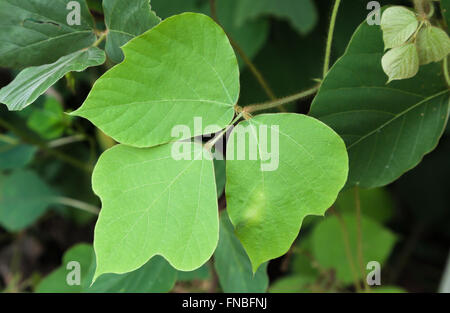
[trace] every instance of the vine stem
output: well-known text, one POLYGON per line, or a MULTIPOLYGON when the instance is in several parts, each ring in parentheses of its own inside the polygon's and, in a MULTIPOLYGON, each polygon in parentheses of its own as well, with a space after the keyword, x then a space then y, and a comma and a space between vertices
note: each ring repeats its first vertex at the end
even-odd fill
POLYGON ((353 278, 353 282, 356 292, 360 293, 361 291, 361 287, 358 280, 357 271, 355 267, 353 256, 351 252, 351 248, 350 243, 348 230, 346 225, 345 222, 340 214, 332 207, 330 210, 336 216, 341 227, 343 239, 345 247, 346 256, 350 266, 353 278))
POLYGON ((210 150, 217 142, 221 138, 223 137, 234 124, 235 123, 244 115, 244 112, 242 112, 238 114, 233 120, 220 134, 216 136, 205 144, 205 146, 204 146, 206 150, 210 150))
MULTIPOLYGON (((226 33, 231 45, 234 49, 239 55, 243 61, 248 67, 253 75, 256 79, 268 97, 272 100, 276 100, 277 98, 275 94, 264 77, 261 72, 250 59, 241 47, 234 40, 230 35, 226 33)), ((215 0, 209 0, 210 6, 211 16, 215 22, 219 25, 221 25, 217 15, 217 9, 215 0)), ((286 111, 281 105, 280 107, 280 111, 286 111)))
POLYGON ((443 61, 443 70, 445 79, 448 87, 450 88, 450 77, 448 69, 448 57, 445 57, 443 61))
POLYGON ((22 141, 29 144, 34 145, 38 147, 42 150, 55 157, 71 165, 89 173, 94 169, 90 166, 86 165, 78 160, 59 151, 50 148, 44 143, 34 139, 30 138, 12 125, 8 122, 0 118, 0 126, 10 131, 11 132, 22 141))
POLYGON ((312 88, 290 96, 278 99, 268 102, 246 106, 242 110, 247 113, 251 113, 257 111, 265 110, 280 106, 281 105, 302 99, 310 96, 315 94, 319 90, 319 86, 316 86, 312 88))
POLYGON ((64 197, 56 197, 52 199, 55 203, 56 203, 68 206, 74 208, 97 215, 99 214, 100 210, 99 208, 93 205, 86 203, 82 201, 70 198, 64 197))
POLYGON ((98 47, 100 44, 101 43, 106 39, 108 32, 108 30, 105 31, 101 33, 100 32, 100 36, 92 45, 92 47, 98 47))
POLYGON ((341 1, 342 0, 336 0, 333 9, 330 23, 326 46, 325 57, 323 72, 323 77, 325 77, 329 70, 330 60, 331 54, 331 50, 333 39, 334 32, 336 21, 337 15, 341 1))
POLYGON ((368 285, 366 280, 364 279, 365 275, 364 267, 363 244, 362 232, 361 219, 361 209, 360 196, 359 187, 355 185, 354 190, 355 206, 356 210, 357 232, 357 248, 358 260, 361 273, 364 283, 364 287, 366 291, 370 291, 370 287, 368 285))

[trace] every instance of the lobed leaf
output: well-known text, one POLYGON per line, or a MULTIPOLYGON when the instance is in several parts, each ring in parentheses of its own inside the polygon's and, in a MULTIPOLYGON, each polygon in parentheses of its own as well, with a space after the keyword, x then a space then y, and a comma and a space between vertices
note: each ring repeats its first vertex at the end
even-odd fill
POLYGON ((93 174, 93 190, 102 199, 102 208, 95 228, 94 245, 97 258, 97 267, 94 280, 104 273, 126 273, 139 268, 155 255, 163 255, 177 270, 190 271, 199 267, 209 259, 216 247, 218 238, 218 215, 217 198, 213 162, 198 144, 188 143, 186 149, 191 149, 195 155, 187 160, 175 160, 172 153, 178 148, 175 144, 162 145, 149 149, 140 149, 122 145, 118 145, 106 151, 100 158, 93 174))
POLYGON ((240 123, 240 127, 234 128, 227 145, 227 171, 226 193, 228 212, 238 237, 250 258, 255 273, 259 265, 269 260, 280 256, 287 251, 297 236, 304 217, 308 215, 322 215, 335 201, 340 190, 345 184, 348 168, 348 160, 343 141, 329 127, 310 117, 296 114, 264 114, 240 123), (246 137, 245 146, 241 144, 234 148, 235 143, 246 137), (245 149, 245 158, 239 157, 239 149, 245 149), (273 149, 272 161, 268 156, 266 149, 273 149), (265 127, 270 134, 265 133, 265 127))
POLYGON ((204 134, 202 127, 194 127, 194 117, 202 118, 203 125, 215 125, 207 133, 213 133, 225 127, 232 120, 239 93, 239 72, 236 57, 225 33, 211 18, 201 14, 187 13, 167 18, 157 26, 127 43, 123 48, 126 57, 124 61, 110 70, 97 80, 85 103, 74 114, 88 119, 106 134, 121 143, 139 147, 148 147, 204 134), (173 138, 171 132, 176 125, 186 125, 190 132, 181 138, 173 138))

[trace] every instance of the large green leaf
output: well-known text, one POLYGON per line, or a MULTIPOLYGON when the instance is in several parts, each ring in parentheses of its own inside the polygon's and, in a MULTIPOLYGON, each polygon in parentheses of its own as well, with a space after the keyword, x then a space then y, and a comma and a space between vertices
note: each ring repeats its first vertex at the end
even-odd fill
POLYGON ((11 232, 19 231, 29 226, 43 214, 47 209, 52 200, 54 194, 48 186, 33 172, 26 170, 18 170, 7 176, 0 176, 0 225, 11 232))
POLYGON ((111 60, 117 63, 121 62, 123 59, 123 54, 120 48, 130 40, 150 29, 159 23, 160 19, 150 8, 149 0, 136 0, 132 1, 112 0, 104 0, 103 3, 105 21, 108 31, 106 46, 106 51, 111 60))
POLYGON ((33 158, 36 152, 37 152, 37 148, 31 145, 19 143, 21 142, 18 139, 12 136, 6 135, 2 135, 6 138, 0 138, 0 170, 5 170, 18 169, 23 167, 29 163, 33 158))
POLYGON ((157 26, 127 43, 123 48, 125 55, 125 60, 102 76, 95 84, 91 92, 81 108, 74 114, 88 119, 108 135, 118 142, 139 147, 148 147, 175 140, 170 133, 175 125, 186 125, 191 132, 177 139, 190 138, 204 133, 203 127, 194 127, 194 117, 202 118, 203 125, 216 125, 208 131, 212 133, 225 127, 232 119, 239 92, 239 71, 235 55, 223 30, 208 17, 202 14, 186 13, 166 19, 157 26))
POLYGON ((187 149, 191 149, 194 155, 188 160, 174 160, 172 152, 177 149, 176 144, 163 145, 148 149, 140 149, 122 145, 118 145, 105 152, 100 158, 93 175, 93 188, 96 194, 100 196, 103 206, 95 229, 94 246, 97 257, 97 267, 95 278, 104 273, 125 273, 137 269, 157 254, 164 256, 175 268, 185 271, 195 270, 209 259, 217 245, 218 237, 218 211, 213 162, 199 144, 187 143, 187 149))
POLYGON ((384 51, 384 47, 381 29, 377 26, 370 26, 364 22, 356 31, 344 55, 332 68, 323 82, 321 88, 312 105, 311 115, 318 118, 333 128, 346 142, 350 160, 349 186, 358 185, 369 188, 385 185, 395 180, 406 171, 417 165, 425 154, 434 149, 446 125, 449 105, 447 89, 439 63, 422 66, 417 76, 411 79, 392 82, 386 86, 386 77, 381 66, 381 61, 384 51))
POLYGON ((354 280, 355 274, 358 279, 362 279, 370 272, 365 269, 368 262, 373 261, 379 262, 382 266, 387 259, 396 241, 396 237, 392 232, 376 222, 368 218, 363 216, 361 221, 362 237, 364 277, 358 260, 357 240, 358 241, 357 223, 355 215, 343 214, 341 222, 336 216, 329 216, 315 227, 312 234, 312 241, 313 255, 322 268, 327 268, 335 269, 336 273, 336 278, 343 283, 349 284, 354 280), (348 240, 350 247, 351 263, 348 258, 345 237, 348 233, 348 240), (345 226, 345 232, 341 223, 342 222, 345 226), (352 265, 354 270, 352 272, 352 265))
POLYGON ((287 251, 297 236, 304 217, 308 215, 322 215, 334 202, 347 177, 348 160, 343 141, 326 125, 308 116, 295 114, 263 114, 241 123, 233 131, 227 146, 227 174, 226 193, 229 216, 235 227, 235 231, 251 260, 254 272, 258 266, 266 261, 280 256, 287 251), (237 145, 242 137, 246 142, 237 145), (266 153, 272 150, 272 158, 266 153), (245 151, 245 157, 238 155, 245 151))
POLYGON ((63 57, 53 63, 25 69, 8 85, 0 90, 0 102, 6 104, 9 110, 21 110, 33 102, 51 86, 67 73, 73 71, 82 71, 91 66, 96 66, 105 62, 105 55, 103 51, 95 47, 87 49, 78 51, 63 57))
POLYGON ((214 254, 214 263, 222 289, 226 293, 260 293, 265 292, 268 286, 267 263, 260 267, 254 275, 250 260, 238 239, 234 233, 234 228, 230 221, 226 212, 223 212, 220 217, 220 223, 219 242, 216 250, 214 254))
POLYGON ((171 267, 162 257, 158 256, 153 258, 140 268, 133 272, 121 275, 111 274, 103 275, 91 286, 92 277, 96 268, 94 250, 91 245, 85 244, 77 244, 70 249, 64 254, 62 265, 43 279, 36 288, 36 292, 43 293, 74 293, 85 292, 89 293, 104 292, 148 293, 155 292, 167 292, 172 289, 176 280, 176 270, 171 267), (67 276, 71 270, 66 268, 69 262, 77 261, 80 265, 80 285, 75 285, 71 286, 67 284, 67 276))
POLYGON ((252 0, 240 0, 238 9, 235 16, 236 25, 241 25, 248 19, 252 19, 261 15, 273 15, 280 18, 287 19, 298 32, 302 34, 305 34, 311 31, 315 26, 318 20, 318 15, 313 1, 309 0, 260 0, 256 1, 252 0))
MULTIPOLYGON (((216 11, 218 19, 226 32, 240 47, 246 54, 251 59, 255 56, 262 47, 266 41, 269 33, 269 22, 265 19, 253 19, 239 25, 234 21, 238 10, 239 10, 240 0, 216 0, 216 11)), ((187 0, 152 0, 152 6, 161 18, 166 18, 178 13, 189 12, 196 12, 211 15, 210 5, 209 1, 187 0)), ((240 57, 238 59, 241 66, 245 65, 240 57)))
POLYGON ((96 40, 93 30, 93 20, 84 0, 77 1, 80 5, 80 25, 68 25, 67 20, 68 15, 72 10, 67 10, 67 5, 71 0, 0 0, 0 50, 0 67, 24 68, 25 67, 53 63, 61 57, 89 46, 96 40))

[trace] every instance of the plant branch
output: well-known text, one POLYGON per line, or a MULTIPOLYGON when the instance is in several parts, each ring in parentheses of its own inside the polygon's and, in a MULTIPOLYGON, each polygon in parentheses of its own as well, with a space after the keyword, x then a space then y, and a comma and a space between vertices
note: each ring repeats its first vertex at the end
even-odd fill
MULTIPOLYGON (((233 39, 230 35, 226 33, 231 45, 234 49, 239 55, 243 61, 248 67, 268 97, 272 100, 276 100, 276 96, 266 80, 260 71, 250 59, 244 51, 233 39)), ((217 15, 217 9, 215 0, 209 0, 210 6, 211 16, 215 22, 219 25, 221 25, 217 15)), ((282 107, 280 107, 281 112, 286 110, 282 107)))
POLYGON ((205 149, 209 151, 217 142, 221 138, 228 132, 228 130, 245 114, 242 112, 238 114, 233 120, 222 132, 217 135, 212 139, 205 144, 205 149))
POLYGON ((342 0, 336 0, 333 9, 330 24, 329 29, 326 46, 325 57, 323 72, 323 78, 325 77, 329 70, 331 53, 331 49, 332 45, 334 32, 336 21, 337 15, 341 1, 342 0))
POLYGON ((106 39, 108 32, 108 30, 105 31, 101 33, 100 32, 100 36, 92 45, 92 47, 97 47, 106 39))
POLYGON ((74 208, 97 215, 99 214, 100 210, 99 208, 93 205, 78 200, 65 197, 56 197, 52 199, 55 203, 61 204, 66 206, 74 208))
MULTIPOLYGON (((358 260, 361 273, 362 277, 366 276, 365 275, 364 267, 363 246, 362 230, 361 221, 361 210, 360 197, 359 188, 357 185, 354 189, 355 204, 356 210, 357 232, 357 248, 358 260)), ((363 279, 364 283, 364 287, 366 291, 369 291, 370 289, 365 279, 363 279)))
POLYGON ((361 292, 361 286, 360 286, 356 268, 355 267, 353 256, 351 252, 351 248, 350 243, 348 230, 346 225, 345 222, 340 214, 333 208, 331 208, 331 212, 334 213, 338 220, 341 227, 345 248, 346 255, 350 266, 353 278, 353 282, 356 292, 361 292))
POLYGON ((76 159, 61 152, 48 147, 45 143, 35 139, 30 138, 12 125, 8 122, 0 118, 0 126, 10 131, 11 132, 22 141, 29 144, 34 145, 38 147, 42 150, 55 157, 71 165, 89 173, 92 172, 93 168, 76 159))
POLYGON ((319 90, 319 86, 316 86, 312 88, 290 96, 278 99, 273 101, 257 104, 250 105, 243 108, 243 111, 247 113, 252 113, 252 112, 265 110, 277 107, 281 105, 302 99, 310 96, 315 94, 319 90))

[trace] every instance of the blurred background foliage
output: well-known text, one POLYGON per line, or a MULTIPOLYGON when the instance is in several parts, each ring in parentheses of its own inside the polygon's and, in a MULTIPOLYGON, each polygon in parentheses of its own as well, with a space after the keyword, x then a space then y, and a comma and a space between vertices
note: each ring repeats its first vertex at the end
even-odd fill
MULTIPOLYGON (((222 291, 319 292, 354 291, 362 287, 354 282, 364 278, 365 269, 358 268, 356 241, 355 198, 352 190, 343 191, 335 205, 325 217, 311 217, 306 220, 297 241, 286 255, 263 266, 249 284, 245 277, 249 264, 248 258, 234 235, 225 211, 222 212, 220 241, 214 264, 210 263, 193 272, 177 272, 161 258, 155 257, 137 271, 126 275, 105 275, 91 288, 88 283, 69 287, 65 282, 67 260, 80 260, 84 282, 88 282, 96 266, 92 246, 96 207, 100 207, 99 199, 91 191, 91 172, 99 154, 116 143, 85 120, 72 118, 65 114, 79 107, 86 97, 94 81, 114 63, 108 61, 104 66, 89 69, 80 73, 72 73, 52 87, 31 106, 20 112, 8 112, 4 104, 0 106, 0 290, 11 292, 33 291, 44 292, 94 292, 99 291, 122 292, 201 292, 222 291), (230 260, 229 253, 234 253, 235 261, 230 260)), ((437 292, 445 266, 450 245, 449 175, 450 135, 448 130, 435 151, 425 157, 422 163, 388 187, 361 191, 364 262, 375 260, 382 264, 382 287, 371 290, 382 292, 437 292)), ((282 97, 313 86, 321 75, 326 36, 332 1, 294 0, 217 0, 217 15, 225 30, 244 51, 266 79, 275 97, 282 97)), ((367 17, 366 0, 343 1, 338 17, 332 53, 333 61, 342 55, 354 30, 367 17)), ((188 11, 211 14, 208 0, 151 0, 152 9, 162 18, 188 11)), ((267 100, 272 96, 261 88, 248 66, 239 58, 241 70, 241 89, 240 106, 267 100)), ((215 164, 221 211, 226 208, 224 195, 225 163, 218 160, 215 164)), ((87 0, 98 29, 104 29, 101 0, 87 0)), ((19 71, 0 69, 0 87, 6 86, 19 71)), ((307 114, 310 102, 304 101, 290 105, 289 110, 307 114)), ((383 4, 410 4, 410 1, 379 1, 383 4)))

